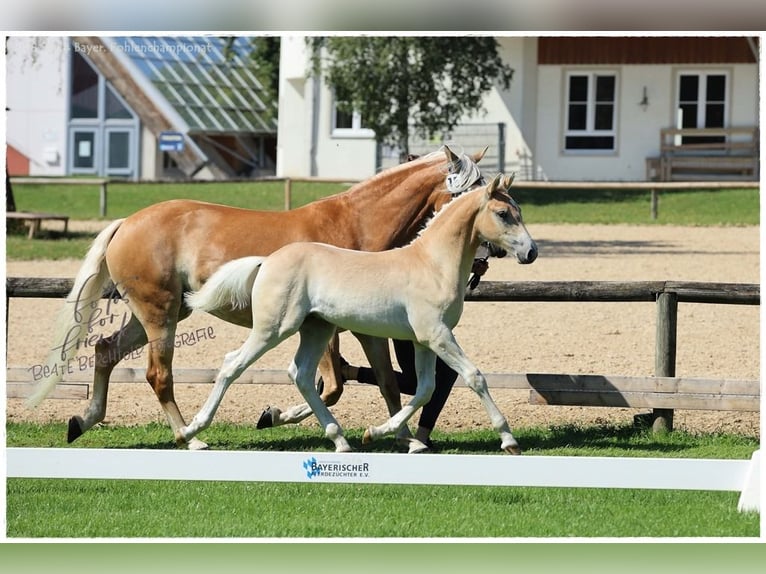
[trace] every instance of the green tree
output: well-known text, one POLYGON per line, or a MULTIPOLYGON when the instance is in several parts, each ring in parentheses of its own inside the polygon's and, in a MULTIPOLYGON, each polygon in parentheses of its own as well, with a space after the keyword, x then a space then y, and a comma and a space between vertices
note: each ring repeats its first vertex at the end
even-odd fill
POLYGON ((378 142, 397 146, 403 155, 407 155, 410 132, 425 138, 451 131, 466 113, 481 111, 483 95, 496 85, 508 90, 514 71, 499 57, 497 40, 491 37, 318 37, 310 39, 313 60, 312 71, 314 75, 323 75, 326 82, 335 92, 336 104, 341 112, 359 112, 365 127, 374 130, 378 142))

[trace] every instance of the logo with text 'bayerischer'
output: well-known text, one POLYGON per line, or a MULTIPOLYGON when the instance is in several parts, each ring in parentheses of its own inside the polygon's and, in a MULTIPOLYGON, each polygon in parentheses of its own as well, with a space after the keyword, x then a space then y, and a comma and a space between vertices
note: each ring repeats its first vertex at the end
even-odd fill
POLYGON ((316 478, 331 479, 354 478, 369 478, 370 464, 366 462, 318 461, 315 456, 303 461, 302 466, 306 474, 307 478, 312 479, 316 478))

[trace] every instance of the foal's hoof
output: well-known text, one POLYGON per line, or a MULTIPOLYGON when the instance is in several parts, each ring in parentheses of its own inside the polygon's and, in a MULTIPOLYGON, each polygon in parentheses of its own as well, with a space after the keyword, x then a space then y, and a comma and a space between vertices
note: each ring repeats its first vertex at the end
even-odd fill
POLYGON ((78 438, 83 434, 82 425, 82 418, 78 416, 74 416, 70 418, 68 425, 67 442, 71 443, 78 438))
POLYGON ((196 438, 192 438, 186 445, 187 449, 191 451, 207 450, 209 448, 208 444, 196 438))
POLYGON ((502 448, 507 453, 511 455, 521 455, 522 453, 521 448, 517 445, 510 445, 502 448))
POLYGON ((269 405, 262 413, 256 425, 257 429, 271 428, 274 426, 274 422, 272 410, 269 405))

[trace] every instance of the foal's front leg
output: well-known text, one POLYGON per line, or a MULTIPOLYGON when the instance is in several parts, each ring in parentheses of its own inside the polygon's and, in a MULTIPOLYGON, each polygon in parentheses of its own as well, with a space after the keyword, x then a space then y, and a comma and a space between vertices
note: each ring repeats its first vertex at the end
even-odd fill
POLYGON ((348 452, 352 450, 345 438, 340 426, 320 397, 314 384, 314 379, 319 361, 335 329, 333 325, 317 318, 307 318, 300 329, 300 343, 294 360, 288 372, 315 415, 326 436, 334 442, 337 452, 348 452))
POLYGON ((479 397, 489 417, 493 427, 501 436, 501 449, 510 454, 516 455, 521 454, 521 449, 512 434, 507 421, 490 395, 486 380, 482 373, 472 364, 456 341, 451 331, 445 325, 435 340, 431 343, 431 347, 444 362, 461 376, 466 383, 479 397))
MULTIPOLYGON (((354 333, 361 345, 369 361, 381 394, 385 400, 390 418, 402 410, 401 394, 392 365, 388 339, 385 339, 354 333)), ((407 447, 409 453, 415 453, 427 450, 427 446, 413 437, 408 426, 404 423, 397 433, 397 442, 403 446, 407 447)))
POLYGON ((429 349, 415 342, 415 364, 417 379, 417 386, 415 394, 409 403, 391 417, 388 421, 377 427, 369 427, 365 432, 363 438, 363 445, 373 440, 395 432, 400 432, 405 428, 406 424, 415 412, 429 401, 435 388, 435 371, 436 355, 429 349))

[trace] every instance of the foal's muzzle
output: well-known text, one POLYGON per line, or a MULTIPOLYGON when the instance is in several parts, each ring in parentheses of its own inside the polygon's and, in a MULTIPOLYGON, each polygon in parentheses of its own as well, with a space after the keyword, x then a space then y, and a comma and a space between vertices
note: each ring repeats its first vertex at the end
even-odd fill
POLYGON ((517 261, 521 264, 528 264, 533 263, 536 259, 538 255, 538 249, 536 243, 533 241, 530 247, 526 253, 516 251, 517 261))

